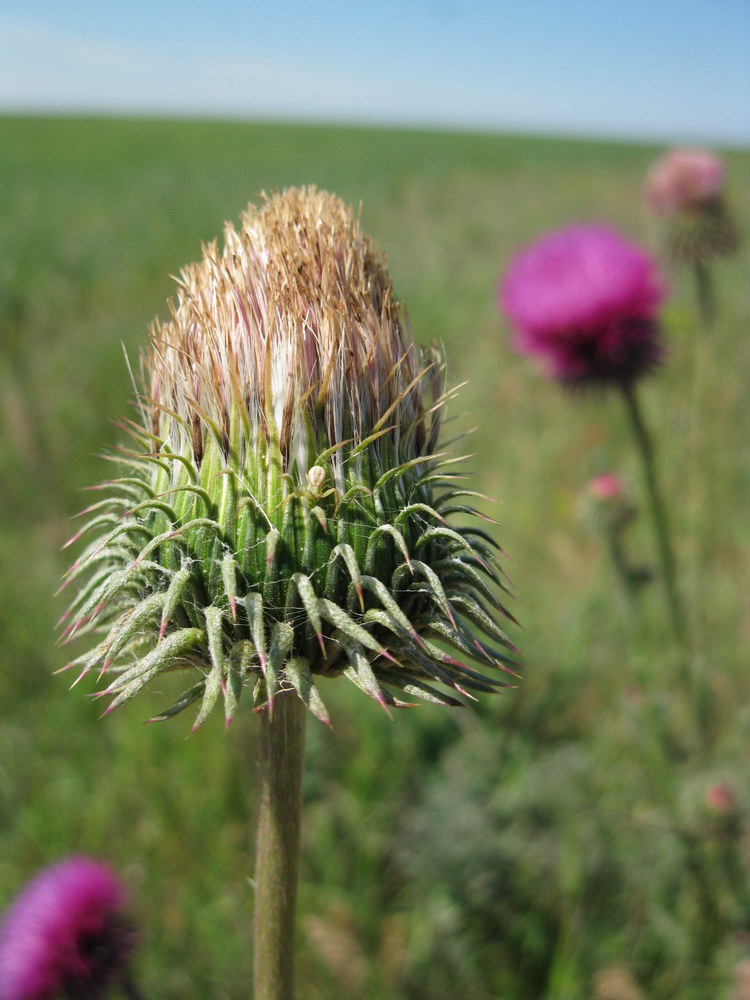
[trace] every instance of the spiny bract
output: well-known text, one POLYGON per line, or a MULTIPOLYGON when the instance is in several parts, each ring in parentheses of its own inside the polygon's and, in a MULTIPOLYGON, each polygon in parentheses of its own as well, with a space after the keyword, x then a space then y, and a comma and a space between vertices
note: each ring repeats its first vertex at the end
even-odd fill
POLYGON ((497 622, 497 612, 511 618, 496 595, 504 587, 491 536, 479 527, 450 526, 450 515, 477 513, 466 503, 479 494, 465 488, 437 447, 441 411, 446 400, 440 357, 417 353, 383 263, 346 205, 334 196, 311 189, 290 189, 245 212, 239 232, 227 224, 224 249, 208 244, 201 261, 183 270, 169 322, 154 324, 142 371, 148 391, 139 401, 140 421, 126 424, 136 446, 112 456, 124 474, 97 487, 106 497, 83 512, 91 518, 80 532, 94 538, 68 572, 65 584, 81 585, 66 618, 65 641, 83 633, 102 636, 94 648, 68 665, 84 675, 96 668, 114 677, 100 696, 112 696, 107 712, 125 703, 164 671, 188 670, 193 682, 157 719, 165 719, 200 700, 196 728, 221 698, 229 722, 247 686, 255 708, 271 708, 278 692, 294 689, 319 719, 329 721, 312 677, 342 674, 385 707, 406 705, 393 691, 452 706, 463 703, 454 696, 504 687, 447 652, 446 648, 512 674, 514 648, 497 622))

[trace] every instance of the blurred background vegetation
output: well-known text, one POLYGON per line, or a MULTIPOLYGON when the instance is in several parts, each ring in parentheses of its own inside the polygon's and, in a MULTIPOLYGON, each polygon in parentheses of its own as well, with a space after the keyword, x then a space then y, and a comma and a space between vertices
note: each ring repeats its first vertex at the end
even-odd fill
MULTIPOLYGON (((407 131, 186 122, 0 118, 0 498, 0 907, 37 868, 73 850, 110 858, 129 880, 142 930, 139 975, 151 1000, 244 996, 249 979, 257 720, 244 715, 226 735, 217 719, 188 740, 189 720, 141 727, 150 710, 139 700, 104 722, 82 686, 69 694, 53 632, 63 603, 53 595, 67 560, 59 548, 72 529, 68 519, 87 502, 80 489, 109 475, 96 453, 120 435, 110 420, 129 413, 131 391, 121 344, 135 358, 151 317, 164 314, 174 274, 260 191, 311 182, 362 206, 362 223, 384 249, 418 341, 445 344, 452 382, 468 381, 452 411, 455 431, 470 430, 472 486, 500 500, 490 508, 518 596, 526 674, 519 688, 462 713, 423 706, 389 719, 344 685, 324 685, 335 729, 309 725, 299 942, 300 996, 307 1000, 438 1000, 448 995, 484 1000, 748 1000, 740 981, 750 955, 750 817, 748 664, 750 559, 749 243, 715 270, 722 313, 710 341, 701 342, 689 274, 674 274, 665 319, 668 353, 665 365, 645 386, 644 405, 656 439, 693 635, 693 662, 711 687, 711 711, 698 732, 654 584, 629 608, 592 521, 584 516, 586 484, 598 472, 617 471, 642 506, 638 469, 618 398, 564 394, 513 352, 495 304, 495 283, 515 246, 570 220, 601 219, 656 249, 658 236, 642 207, 642 177, 659 149, 618 144, 407 131)), ((750 217, 750 153, 729 153, 729 198, 741 224, 750 217)), ((632 558, 653 565, 649 526, 641 516, 628 530, 632 558)))

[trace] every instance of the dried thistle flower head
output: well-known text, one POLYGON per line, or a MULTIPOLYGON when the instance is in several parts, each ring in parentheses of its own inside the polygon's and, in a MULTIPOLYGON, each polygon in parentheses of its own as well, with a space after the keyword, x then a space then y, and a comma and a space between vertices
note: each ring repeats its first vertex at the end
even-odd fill
POLYGON ((116 457, 125 468, 121 477, 98 486, 107 496, 85 512, 93 517, 83 530, 96 536, 68 573, 67 582, 85 580, 70 610, 66 638, 102 632, 96 647, 73 662, 82 676, 97 667, 115 675, 102 694, 113 697, 107 711, 125 703, 162 672, 187 669, 193 682, 159 720, 200 700, 197 727, 221 698, 228 722, 248 686, 255 708, 271 708, 278 692, 294 689, 318 718, 329 721, 313 676, 343 674, 385 707, 404 705, 393 690, 454 706, 460 695, 503 687, 442 647, 512 674, 511 644, 496 618, 509 615, 496 595, 504 586, 491 537, 481 528, 449 525, 452 513, 475 514, 466 499, 479 494, 464 488, 437 447, 444 393, 441 359, 417 352, 384 265, 348 208, 338 198, 311 188, 289 190, 244 213, 239 231, 227 225, 223 250, 208 244, 201 261, 184 269, 168 323, 155 323, 143 370, 149 390, 140 403, 140 422, 128 424, 137 447, 116 457))

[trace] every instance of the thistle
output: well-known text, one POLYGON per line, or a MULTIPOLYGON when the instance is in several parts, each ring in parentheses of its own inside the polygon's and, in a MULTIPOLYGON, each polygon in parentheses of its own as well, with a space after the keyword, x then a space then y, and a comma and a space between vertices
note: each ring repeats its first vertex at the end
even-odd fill
POLYGON ((649 569, 633 564, 628 551, 627 529, 637 515, 637 508, 630 499, 626 485, 618 474, 610 472, 597 475, 588 482, 584 511, 586 519, 601 535, 609 552, 610 560, 621 582, 624 596, 630 603, 634 600, 640 587, 650 580, 649 569))
POLYGON ((511 321, 518 351, 540 358, 550 376, 571 388, 610 388, 621 393, 641 460, 672 630, 678 645, 682 647, 685 631, 685 618, 677 585, 677 573, 665 506, 657 480, 653 442, 642 415, 636 389, 639 380, 657 368, 663 356, 662 335, 658 312, 667 291, 654 261, 645 251, 609 227, 598 225, 574 225, 548 234, 519 252, 511 262, 498 287, 498 304, 511 321))
POLYGON ((92 1000, 116 993, 137 1000, 140 996, 132 982, 128 968, 135 941, 135 932, 125 912, 127 894, 121 881, 108 866, 84 856, 71 856, 39 873, 23 890, 11 905, 0 927, 0 996, 5 1000, 53 1000, 59 996, 74 1000, 92 1000))
MULTIPOLYGON (((65 639, 96 634, 94 647, 71 663, 80 678, 97 669, 111 679, 99 696, 111 697, 106 713, 124 704, 162 674, 181 670, 190 677, 185 691, 153 720, 170 718, 197 702, 196 730, 219 703, 228 724, 244 702, 263 714, 267 780, 262 793, 258 867, 293 851, 299 823, 293 816, 262 863, 259 851, 274 838, 262 826, 276 796, 297 798, 304 707, 325 724, 330 721, 316 681, 342 675, 386 709, 405 707, 413 697, 451 706, 506 685, 491 669, 514 675, 514 648, 497 618, 512 618, 497 593, 506 589, 494 542, 471 504, 480 494, 466 487, 446 452, 437 450, 443 406, 452 394, 444 389, 443 366, 437 351, 417 352, 384 265, 345 204, 330 195, 310 188, 289 190, 244 213, 240 230, 226 226, 224 248, 207 245, 201 261, 184 269, 168 323, 155 323, 141 369, 146 388, 139 400, 139 420, 124 424, 135 444, 111 456, 122 469, 118 477, 98 486, 105 498, 85 511, 87 545, 65 580, 80 588, 69 613, 65 639), (468 515, 472 526, 452 523, 453 515, 468 515)), ((279 938, 290 930, 265 920, 260 932, 279 938)), ((277 877, 286 886, 296 881, 295 863, 277 877)), ((291 996, 291 984, 280 984, 278 996, 291 996)), ((256 983, 258 997, 278 994, 256 983)))
POLYGON ((697 301, 704 332, 709 332, 715 322, 716 306, 711 264, 715 258, 732 254, 737 249, 739 238, 736 225, 724 196, 725 166, 720 157, 708 150, 675 148, 665 153, 653 164, 646 179, 645 196, 650 209, 665 220, 664 242, 667 253, 674 261, 692 267, 695 278, 697 301))
POLYGON ((482 675, 435 643, 441 642, 489 667, 508 670, 511 646, 494 613, 510 616, 492 586, 504 589, 492 538, 482 528, 450 526, 451 514, 476 512, 462 501, 479 495, 464 487, 437 443, 445 394, 439 358, 417 354, 382 263, 342 202, 311 189, 289 191, 244 214, 240 232, 227 225, 224 251, 208 244, 201 261, 184 269, 169 323, 155 323, 144 365, 151 392, 140 401, 140 421, 126 424, 136 446, 112 455, 125 474, 94 488, 107 495, 84 512, 90 519, 74 537, 90 539, 65 580, 78 586, 65 637, 104 633, 93 648, 73 662, 82 677, 95 668, 114 677, 101 694, 113 697, 106 712, 124 704, 165 671, 184 670, 193 682, 157 719, 165 719, 200 701, 196 729, 219 701, 229 722, 248 688, 253 707, 272 709, 278 692, 294 688, 315 716, 329 721, 313 677, 341 674, 386 708, 402 704, 391 691, 456 705, 455 694, 495 690, 502 682, 482 675), (490 648, 480 631, 502 648, 490 648))

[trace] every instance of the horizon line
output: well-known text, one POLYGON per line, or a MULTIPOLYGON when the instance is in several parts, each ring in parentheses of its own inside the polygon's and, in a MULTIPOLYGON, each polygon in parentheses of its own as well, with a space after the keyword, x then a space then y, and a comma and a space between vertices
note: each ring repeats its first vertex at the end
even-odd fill
POLYGON ((344 115, 265 114, 261 112, 213 111, 194 109, 119 107, 104 108, 90 105, 56 107, 44 104, 5 104, 0 100, 0 118, 31 118, 206 123, 248 125, 273 125, 285 127, 330 128, 417 132, 484 137, 498 137, 572 141, 648 147, 669 146, 696 146, 718 148, 723 151, 750 152, 750 135, 745 139, 731 135, 710 137, 698 132, 692 134, 676 130, 658 134, 651 130, 627 132, 604 130, 586 126, 566 128, 554 123, 536 124, 465 122, 446 120, 414 120, 373 116, 355 118, 344 115))

